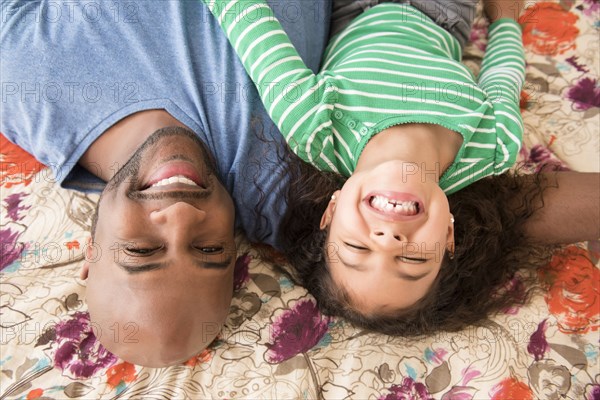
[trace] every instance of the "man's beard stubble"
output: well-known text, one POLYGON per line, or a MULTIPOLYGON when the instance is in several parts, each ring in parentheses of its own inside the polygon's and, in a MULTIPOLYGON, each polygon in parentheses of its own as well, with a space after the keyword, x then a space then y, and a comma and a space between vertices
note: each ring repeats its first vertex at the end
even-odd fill
MULTIPOLYGON (((208 185, 212 186, 211 181, 215 179, 219 180, 216 173, 217 169, 216 162, 212 154, 207 148, 204 142, 199 139, 193 131, 182 127, 174 126, 159 129, 149 136, 146 140, 135 152, 132 156, 115 174, 107 183, 100 196, 93 215, 90 228, 93 240, 99 215, 99 208, 105 194, 115 190, 120 186, 125 183, 128 187, 126 192, 128 197, 135 199, 158 199, 164 197, 159 194, 150 194, 142 195, 138 190, 139 173, 141 162, 145 152, 163 138, 171 136, 183 136, 189 138, 197 144, 201 151, 203 160, 207 168, 208 185)), ((171 192, 167 197, 180 199, 191 198, 198 198, 198 194, 183 192, 171 192)), ((182 159, 182 157, 173 156, 172 159, 182 159)))

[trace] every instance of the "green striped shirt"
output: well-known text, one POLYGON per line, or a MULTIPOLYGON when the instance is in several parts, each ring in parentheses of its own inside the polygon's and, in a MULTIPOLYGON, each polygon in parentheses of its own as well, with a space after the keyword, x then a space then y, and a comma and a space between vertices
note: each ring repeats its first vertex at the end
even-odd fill
POLYGON ((383 3, 364 12, 343 31, 331 39, 325 54, 321 71, 317 75, 306 67, 265 1, 230 0, 216 1, 204 0, 218 20, 256 86, 269 114, 284 135, 292 150, 302 158, 320 168, 349 176, 355 168, 359 156, 370 138, 387 127, 405 123, 429 123, 441 125, 462 135, 463 143, 453 163, 442 175, 439 184, 446 193, 450 194, 485 176, 503 173, 514 164, 521 142, 523 127, 519 106, 520 91, 523 83, 525 65, 520 26, 512 19, 501 19, 489 27, 489 41, 478 79, 461 63, 461 49, 455 38, 415 8, 403 4, 383 3))

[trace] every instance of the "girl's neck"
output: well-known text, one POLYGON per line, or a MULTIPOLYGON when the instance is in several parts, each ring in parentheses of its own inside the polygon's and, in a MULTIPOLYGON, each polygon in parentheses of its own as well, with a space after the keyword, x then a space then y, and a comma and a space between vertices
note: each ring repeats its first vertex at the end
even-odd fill
POLYGON ((462 144, 463 139, 461 135, 442 126, 433 124, 404 124, 393 126, 382 131, 376 135, 369 141, 360 155, 354 172, 371 169, 384 162, 398 160, 417 164, 420 168, 430 171, 436 171, 436 174, 431 173, 430 176, 437 175, 438 179, 453 162, 462 144))

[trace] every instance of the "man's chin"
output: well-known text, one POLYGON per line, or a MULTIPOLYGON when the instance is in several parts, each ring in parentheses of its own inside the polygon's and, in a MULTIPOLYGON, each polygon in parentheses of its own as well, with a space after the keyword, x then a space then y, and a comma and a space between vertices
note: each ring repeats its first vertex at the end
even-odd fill
POLYGON ((191 131, 184 127, 172 127, 162 128, 154 132, 135 152, 125 165, 117 171, 107 185, 107 190, 113 190, 125 184, 127 193, 146 190, 148 182, 144 182, 144 176, 148 179, 153 170, 161 163, 179 159, 195 166, 198 175, 203 175, 205 180, 207 176, 216 174, 216 163, 203 142, 191 131))

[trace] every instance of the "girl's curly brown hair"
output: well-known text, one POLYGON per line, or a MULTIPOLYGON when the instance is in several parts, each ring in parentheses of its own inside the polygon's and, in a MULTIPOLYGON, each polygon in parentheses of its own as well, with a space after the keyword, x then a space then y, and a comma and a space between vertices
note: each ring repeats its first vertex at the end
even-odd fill
POLYGON ((319 229, 321 217, 333 192, 342 186, 344 179, 336 174, 322 172, 296 158, 290 165, 295 165, 291 172, 291 184, 288 195, 288 209, 281 226, 284 253, 291 267, 290 274, 315 297, 320 308, 326 314, 341 317, 361 328, 392 335, 411 336, 430 334, 441 331, 455 331, 483 321, 492 314, 515 304, 522 304, 527 300, 534 274, 517 274, 518 271, 532 271, 548 262, 554 248, 533 243, 524 235, 523 223, 543 205, 543 193, 548 184, 543 174, 528 175, 508 174, 481 179, 449 197, 450 209, 455 218, 455 252, 452 260, 446 253, 439 273, 428 294, 412 307, 395 315, 364 315, 354 308, 347 293, 336 285, 330 274, 326 260, 326 231, 319 229))

